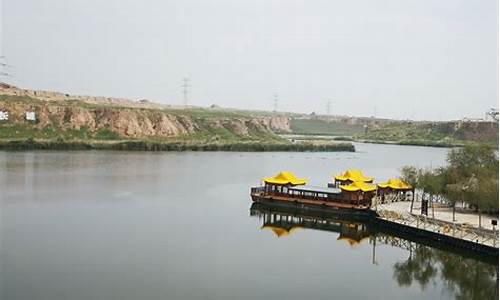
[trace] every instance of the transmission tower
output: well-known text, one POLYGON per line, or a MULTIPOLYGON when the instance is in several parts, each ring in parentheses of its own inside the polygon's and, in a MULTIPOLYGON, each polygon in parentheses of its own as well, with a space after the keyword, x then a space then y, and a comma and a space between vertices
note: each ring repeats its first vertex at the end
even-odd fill
POLYGON ((188 105, 188 91, 189 87, 191 87, 189 83, 189 78, 183 78, 183 83, 181 87, 182 87, 183 99, 183 103, 186 108, 188 105))
POLYGON ((326 114, 329 115, 330 115, 331 107, 331 99, 329 99, 327 100, 326 109, 326 114))
POLYGON ((273 102, 274 112, 276 113, 278 108, 278 104, 279 98, 278 94, 276 94, 275 93, 273 102))
POLYGON ((490 108, 490 110, 485 113, 490 116, 495 122, 498 122, 499 120, 499 112, 498 110, 494 108, 490 108))
POLYGON ((0 78, 3 77, 8 77, 12 76, 4 69, 11 66, 7 64, 4 61, 5 57, 4 56, 0 56, 0 78))

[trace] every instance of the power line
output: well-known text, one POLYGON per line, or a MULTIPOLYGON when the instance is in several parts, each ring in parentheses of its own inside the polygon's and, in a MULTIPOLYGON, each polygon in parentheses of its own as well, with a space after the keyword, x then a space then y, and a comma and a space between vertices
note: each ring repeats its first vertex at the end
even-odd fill
POLYGON ((184 106, 187 107, 188 105, 188 91, 189 87, 191 87, 189 83, 189 78, 183 78, 183 85, 180 87, 184 88, 182 89, 183 97, 184 106))

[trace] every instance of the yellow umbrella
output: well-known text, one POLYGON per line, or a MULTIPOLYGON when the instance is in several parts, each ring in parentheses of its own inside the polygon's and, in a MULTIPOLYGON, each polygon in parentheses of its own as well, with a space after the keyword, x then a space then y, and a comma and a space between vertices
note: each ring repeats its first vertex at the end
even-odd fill
POLYGON ((286 184, 297 185, 302 185, 306 184, 307 180, 305 179, 300 179, 296 177, 294 173, 290 172, 281 172, 274 177, 264 178, 264 182, 273 184, 288 185, 286 184))

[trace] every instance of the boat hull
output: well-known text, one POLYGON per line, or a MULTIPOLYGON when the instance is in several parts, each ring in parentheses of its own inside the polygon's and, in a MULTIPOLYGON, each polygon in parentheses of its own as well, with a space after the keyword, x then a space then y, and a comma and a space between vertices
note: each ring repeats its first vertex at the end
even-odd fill
POLYGON ((251 198, 254 203, 260 203, 277 207, 282 207, 298 209, 306 211, 326 212, 344 215, 374 216, 374 212, 367 206, 348 205, 349 204, 313 200, 296 198, 265 195, 258 193, 252 193, 251 198))

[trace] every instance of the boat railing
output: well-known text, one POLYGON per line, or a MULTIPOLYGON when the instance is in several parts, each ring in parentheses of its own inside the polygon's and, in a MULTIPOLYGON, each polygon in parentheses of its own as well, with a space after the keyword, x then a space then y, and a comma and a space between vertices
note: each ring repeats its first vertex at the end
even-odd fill
POLYGON ((262 193, 265 191, 265 187, 252 187, 251 189, 251 193, 253 194, 257 194, 262 193))
MULTIPOLYGON (((348 203, 353 203, 353 199, 338 198, 320 197, 310 195, 298 194, 293 194, 288 191, 283 192, 276 190, 266 190, 265 187, 251 187, 251 194, 264 194, 268 196, 273 196, 292 197, 297 199, 312 200, 321 200, 325 202, 348 203)), ((356 201, 360 205, 365 205, 369 207, 371 204, 371 199, 360 199, 356 201)))
POLYGON ((431 218, 424 215, 421 215, 409 213, 404 213, 386 210, 379 210, 378 212, 379 218, 387 220, 391 222, 397 223, 425 230, 434 232, 439 234, 446 235, 481 244, 498 248, 499 243, 498 232, 497 230, 491 230, 483 228, 478 228, 468 224, 455 223, 443 220, 431 218))

